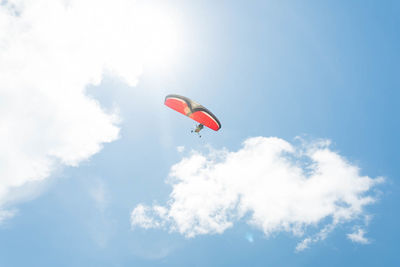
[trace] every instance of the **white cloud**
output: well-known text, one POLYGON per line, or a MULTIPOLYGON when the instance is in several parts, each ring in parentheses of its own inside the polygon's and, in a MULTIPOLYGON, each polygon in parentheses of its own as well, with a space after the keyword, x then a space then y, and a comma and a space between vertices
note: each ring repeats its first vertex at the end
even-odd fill
POLYGON ((0 148, 0 210, 7 201, 10 190, 49 177, 59 165, 75 166, 101 150, 103 144, 117 140, 119 133, 117 114, 105 112, 96 100, 85 94, 87 84, 100 84, 104 71, 117 76, 134 86, 142 72, 142 65, 148 61, 154 62, 154 54, 160 59, 172 53, 175 36, 172 19, 158 9, 147 5, 142 1, 119 0, 112 1, 98 0, 7 0, 0 3, 0 148))
POLYGON ((207 155, 196 152, 172 166, 169 179, 172 186, 172 192, 166 206, 162 208, 163 212, 157 212, 161 206, 148 207, 140 204, 132 212, 131 225, 147 228, 160 227, 167 228, 171 231, 176 231, 188 237, 204 234, 222 233, 240 219, 244 219, 251 225, 263 231, 266 236, 282 231, 290 232, 296 236, 303 236, 310 230, 317 230, 317 234, 309 236, 298 244, 297 250, 302 250, 312 243, 322 240, 339 224, 352 221, 365 216, 365 206, 376 201, 369 191, 377 184, 383 182, 382 178, 371 178, 360 174, 359 168, 351 164, 338 154, 329 149, 329 142, 319 142, 296 147, 279 138, 256 137, 247 139, 239 151, 216 150, 207 155))
POLYGON ((363 244, 369 244, 370 242, 365 236, 366 232, 363 229, 359 228, 354 232, 346 236, 353 242, 363 244))
POLYGON ((131 221, 134 222, 142 227, 146 229, 153 228, 159 228, 163 226, 164 224, 163 220, 167 219, 166 218, 167 212, 166 208, 156 205, 151 208, 147 207, 143 205, 140 204, 132 211, 131 216, 131 221), (154 219, 155 217, 160 218, 162 219, 160 220, 154 219))
POLYGON ((334 230, 335 227, 338 222, 326 225, 317 233, 304 239, 296 245, 296 252, 298 252, 302 251, 310 246, 310 244, 318 242, 322 240, 325 240, 330 232, 334 230))

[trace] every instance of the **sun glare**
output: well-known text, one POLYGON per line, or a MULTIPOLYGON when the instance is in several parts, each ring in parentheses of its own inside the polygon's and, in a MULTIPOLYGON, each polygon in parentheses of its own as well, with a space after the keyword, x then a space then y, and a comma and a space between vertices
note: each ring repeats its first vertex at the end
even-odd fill
POLYGON ((158 6, 146 4, 140 6, 138 14, 138 24, 140 25, 140 29, 143 42, 143 61, 146 67, 156 68, 170 66, 175 61, 178 56, 179 36, 179 29, 177 15, 171 9, 164 6, 158 6))

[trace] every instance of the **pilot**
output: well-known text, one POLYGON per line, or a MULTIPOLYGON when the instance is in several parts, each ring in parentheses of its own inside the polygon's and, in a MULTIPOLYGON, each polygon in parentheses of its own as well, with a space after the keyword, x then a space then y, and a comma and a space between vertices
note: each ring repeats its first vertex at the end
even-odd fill
MULTIPOLYGON (((199 134, 199 138, 200 137, 202 136, 198 133, 203 129, 204 125, 203 124, 199 124, 196 126, 196 130, 195 128, 194 132, 199 134)), ((193 132, 193 131, 194 130, 190 131, 193 132)))

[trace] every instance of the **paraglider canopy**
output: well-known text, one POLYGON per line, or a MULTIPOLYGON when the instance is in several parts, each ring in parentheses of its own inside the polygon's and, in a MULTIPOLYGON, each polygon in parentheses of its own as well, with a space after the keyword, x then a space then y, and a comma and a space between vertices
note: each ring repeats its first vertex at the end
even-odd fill
POLYGON ((178 95, 172 94, 166 96, 165 101, 165 105, 183 114, 184 115, 189 117, 199 123, 217 132, 221 127, 220 123, 216 116, 203 106, 196 102, 186 97, 178 95))

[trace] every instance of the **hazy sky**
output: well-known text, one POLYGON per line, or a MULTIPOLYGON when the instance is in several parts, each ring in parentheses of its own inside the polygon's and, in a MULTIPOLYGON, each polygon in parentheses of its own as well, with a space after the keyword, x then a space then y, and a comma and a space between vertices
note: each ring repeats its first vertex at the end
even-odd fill
POLYGON ((400 198, 399 177, 399 120, 400 4, 396 1, 206 1, 6 0, 0 2, 0 191, 0 266, 337 266, 395 266, 399 262, 398 247, 400 217, 396 211, 400 198), (163 105, 164 97, 171 93, 185 95, 208 107, 221 120, 222 128, 217 132, 204 128, 201 139, 190 133, 196 123, 163 105))

